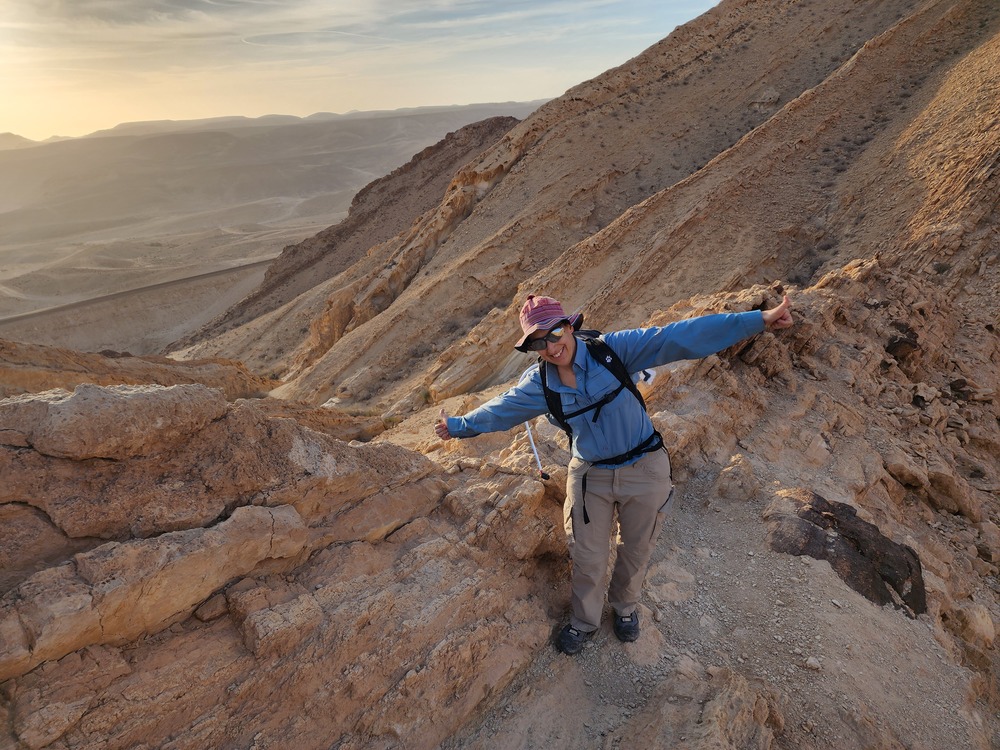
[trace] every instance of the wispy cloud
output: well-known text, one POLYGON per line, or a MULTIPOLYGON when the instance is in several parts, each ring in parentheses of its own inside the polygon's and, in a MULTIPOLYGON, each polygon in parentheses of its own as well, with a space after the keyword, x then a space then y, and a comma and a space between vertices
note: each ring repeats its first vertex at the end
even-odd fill
POLYGON ((25 19, 33 18, 41 22, 77 22, 119 25, 156 24, 168 20, 191 20, 224 15, 245 15, 280 8, 288 4, 272 0, 8 0, 7 5, 12 6, 18 16, 25 19))
POLYGON ((123 102, 122 117, 134 117, 134 111, 155 101, 158 118, 173 103, 183 114, 199 108, 243 105, 246 110, 204 114, 253 114, 271 94, 276 112, 298 101, 292 113, 479 101, 498 97, 528 99, 550 96, 634 55, 669 32, 676 25, 709 8, 715 0, 506 0, 502 3, 483 0, 0 0, 0 95, 8 111, 0 114, 0 131, 8 128, 3 119, 15 111, 28 119, 31 108, 57 110, 56 99, 66 96, 65 109, 75 111, 85 92, 106 102, 123 102))

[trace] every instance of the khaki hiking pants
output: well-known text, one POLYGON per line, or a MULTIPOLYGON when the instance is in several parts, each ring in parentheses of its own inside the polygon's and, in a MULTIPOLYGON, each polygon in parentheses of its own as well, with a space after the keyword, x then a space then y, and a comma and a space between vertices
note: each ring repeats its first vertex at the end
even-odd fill
POLYGON ((572 558, 572 608, 570 624, 581 631, 591 632, 599 627, 603 610, 612 529, 616 511, 619 525, 619 543, 607 599, 618 615, 627 616, 636 610, 650 558, 667 512, 672 490, 670 463, 665 447, 646 454, 633 464, 615 469, 597 468, 575 457, 569 464, 564 520, 572 558))

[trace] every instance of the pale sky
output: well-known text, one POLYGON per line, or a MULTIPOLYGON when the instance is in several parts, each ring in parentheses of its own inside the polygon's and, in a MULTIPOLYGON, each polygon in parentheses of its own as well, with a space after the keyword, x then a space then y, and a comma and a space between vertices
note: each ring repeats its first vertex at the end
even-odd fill
POLYGON ((561 95, 565 90, 631 58, 715 4, 715 0, 269 0, 0 0, 0 129, 39 141, 53 135, 79 136, 123 122, 242 115, 286 114, 304 116, 312 113, 543 99, 561 95))

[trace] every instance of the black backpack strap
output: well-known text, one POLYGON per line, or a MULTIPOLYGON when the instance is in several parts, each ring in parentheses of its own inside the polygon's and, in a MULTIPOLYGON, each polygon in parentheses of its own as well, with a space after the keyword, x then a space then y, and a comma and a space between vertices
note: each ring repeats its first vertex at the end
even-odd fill
POLYGON ((538 363, 540 379, 547 408, 549 412, 564 431, 572 443, 572 430, 568 423, 564 414, 560 397, 558 393, 548 387, 545 363, 540 357, 538 363))
POLYGON ((601 465, 617 466, 625 463, 641 455, 658 450, 664 446, 662 435, 658 431, 654 430, 654 432, 639 445, 631 450, 617 456, 599 461, 594 463, 601 465))
POLYGON ((569 420, 569 419, 594 410, 592 421, 596 423, 601 410, 604 406, 612 401, 624 390, 624 386, 620 385, 617 389, 605 395, 604 397, 588 406, 564 415, 564 419, 569 420))
POLYGON ((576 332, 577 339, 584 342, 590 355, 619 379, 621 385, 598 401, 581 409, 565 415, 559 394, 548 387, 545 363, 539 356, 538 364, 541 383, 548 411, 572 441, 572 429, 567 420, 592 410, 594 414, 592 421, 596 423, 602 408, 616 398, 623 389, 629 389, 645 411, 646 405, 643 397, 621 359, 608 344, 599 338, 600 332, 587 330, 576 332))
MULTIPOLYGON (((606 403, 613 399, 623 389, 627 388, 634 396, 645 411, 646 407, 644 399, 636 384, 620 358, 606 342, 596 337, 587 337, 586 342, 589 353, 617 377, 621 383, 620 387, 607 396, 600 402, 597 410, 606 403)), ((661 434, 654 429, 653 433, 636 447, 620 455, 603 460, 597 463, 604 465, 619 465, 627 462, 636 457, 662 448, 664 444, 661 434)), ((594 421, 598 416, 595 412, 594 421)))
POLYGON ((590 354, 616 376, 624 388, 628 389, 637 399, 644 410, 646 410, 646 405, 642 395, 620 358, 608 344, 600 338, 584 338, 590 354))

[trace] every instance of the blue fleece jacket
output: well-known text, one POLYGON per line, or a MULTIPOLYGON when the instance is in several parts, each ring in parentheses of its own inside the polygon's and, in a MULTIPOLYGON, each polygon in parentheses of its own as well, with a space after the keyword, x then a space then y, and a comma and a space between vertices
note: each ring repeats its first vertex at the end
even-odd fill
MULTIPOLYGON (((604 333, 601 337, 618 355, 630 373, 680 360, 701 358, 722 350, 765 329, 761 311, 751 311, 744 313, 715 314, 680 321, 664 326, 604 333)), ((632 394, 624 390, 608 404, 601 408, 597 422, 593 421, 593 410, 568 420, 573 432, 572 451, 574 456, 599 466, 603 460, 629 452, 653 434, 654 428, 646 412, 632 394)), ((463 416, 447 418, 448 430, 453 437, 466 438, 485 433, 506 430, 548 411, 537 365, 527 371, 516 386, 463 416)), ((558 393, 565 413, 570 413, 591 405, 619 387, 620 382, 610 370, 592 358, 583 343, 578 341, 573 366, 577 382, 576 389, 561 384, 554 365, 542 362, 540 366, 548 367, 546 377, 549 388, 558 393)))

